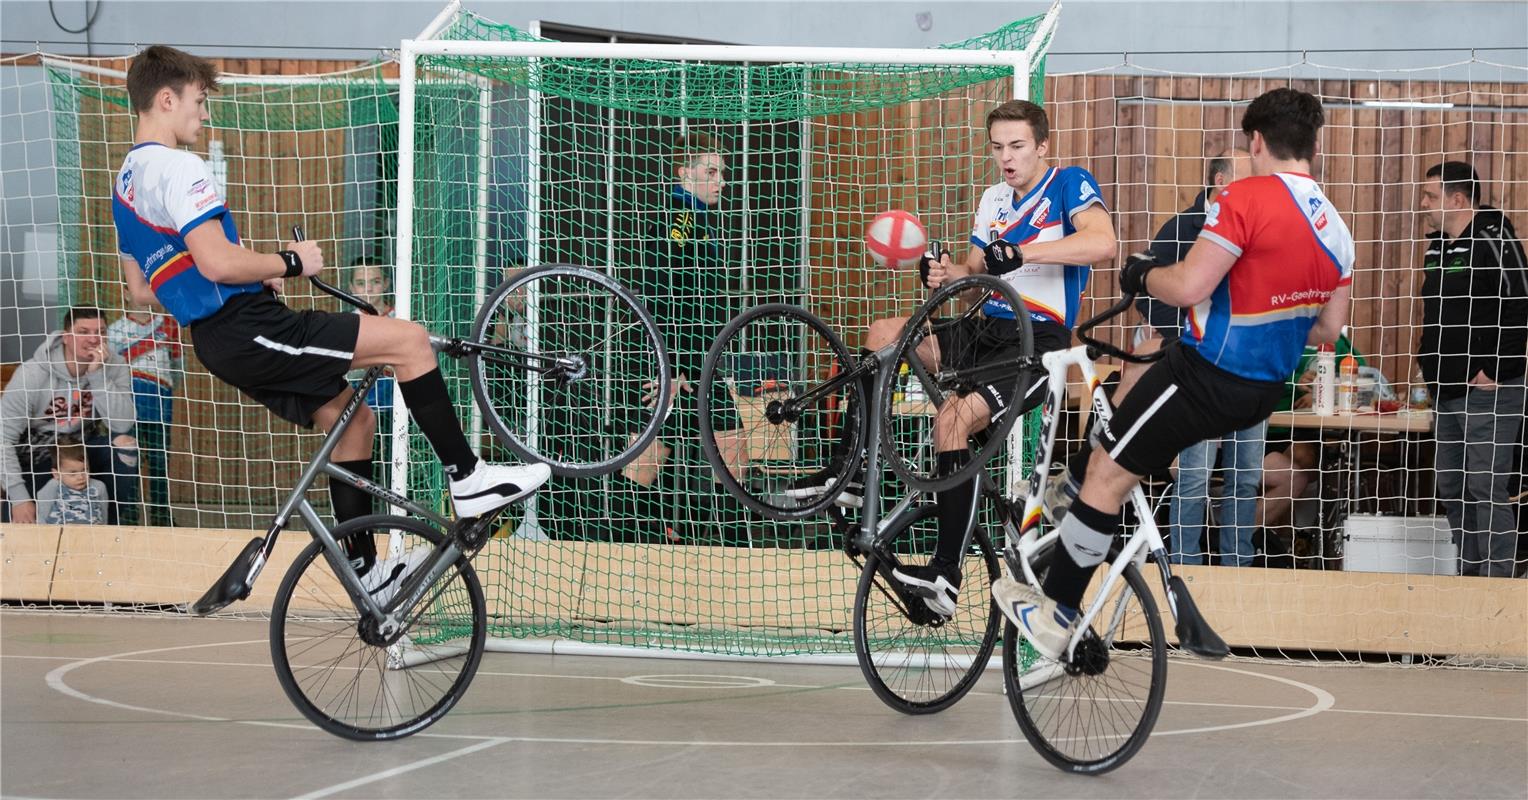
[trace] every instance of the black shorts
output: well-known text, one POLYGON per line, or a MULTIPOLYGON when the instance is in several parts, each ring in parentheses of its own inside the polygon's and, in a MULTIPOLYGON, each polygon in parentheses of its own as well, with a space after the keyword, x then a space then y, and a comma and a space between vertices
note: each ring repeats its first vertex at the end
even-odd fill
POLYGON ((1147 370, 1119 406, 1111 420, 1102 427, 1099 447, 1121 466, 1137 476, 1165 471, 1185 447, 1247 428, 1267 419, 1285 389, 1285 383, 1256 381, 1242 378, 1212 365, 1191 348, 1176 340, 1164 348, 1166 355, 1147 370))
MULTIPOLYGON (((984 363, 1019 356, 1021 341, 1016 320, 975 316, 937 330, 935 335, 940 349, 942 367, 957 369, 969 368, 984 363)), ((1032 322, 1033 356, 1071 347, 1071 330, 1057 323, 1032 322)), ((1014 403, 1008 387, 986 384, 976 390, 990 408, 990 421, 997 421, 1014 403)), ((1016 410, 1021 414, 1039 405, 1044 400, 1047 376, 1044 370, 1036 369, 1031 373, 1028 385, 1020 388, 1024 394, 1016 410)))
POLYGON ((304 428, 312 427, 314 412, 350 388, 345 375, 350 370, 359 333, 360 315, 309 310, 295 312, 266 292, 234 296, 214 315, 192 324, 191 335, 196 354, 208 371, 281 417, 304 428))

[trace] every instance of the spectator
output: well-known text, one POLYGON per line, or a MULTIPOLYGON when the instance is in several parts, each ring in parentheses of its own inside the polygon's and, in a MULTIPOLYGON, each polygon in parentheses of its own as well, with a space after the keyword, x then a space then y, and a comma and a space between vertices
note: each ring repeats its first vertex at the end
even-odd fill
POLYGON ((100 480, 90 477, 84 445, 72 436, 59 437, 53 456, 52 479, 36 493, 37 522, 52 525, 77 524, 103 524, 107 522, 108 498, 106 486, 100 480))
MULTIPOLYGON (((626 479, 638 485, 620 493, 635 506, 629 516, 637 521, 642 540, 658 534, 672 540, 700 538, 689 519, 714 521, 720 512, 711 472, 699 450, 698 385, 705 354, 732 316, 732 272, 723 251, 716 208, 725 185, 726 156, 707 134, 693 133, 677 141, 671 157, 674 183, 670 185, 662 224, 646 248, 644 267, 636 286, 665 336, 673 374, 671 411, 658 439, 622 471, 626 479), (684 500, 708 501, 712 508, 697 508, 688 514, 681 504, 684 500), (655 510, 663 519, 649 522, 655 510)), ((713 428, 724 459, 739 473, 747 455, 740 417, 728 390, 718 385, 711 399, 713 428)))
POLYGON ((134 307, 108 327, 107 338, 109 348, 126 362, 130 369, 136 416, 135 431, 148 488, 147 520, 150 525, 167 526, 172 523, 167 472, 167 459, 175 384, 183 369, 179 327, 171 316, 153 313, 149 308, 134 307))
POLYGON ((105 317, 98 308, 79 306, 66 311, 60 331, 48 336, 32 357, 18 368, 0 398, 0 485, 4 486, 13 523, 29 523, 37 521, 36 493, 53 469, 54 448, 60 436, 68 434, 82 438, 91 474, 104 480, 111 492, 107 522, 129 524, 137 523, 138 444, 134 434, 135 415, 129 369, 123 360, 104 346, 105 317))
POLYGON ((1511 223, 1500 210, 1482 204, 1479 179, 1471 164, 1452 160, 1431 167, 1422 186, 1420 204, 1429 232, 1422 273, 1423 324, 1417 359, 1435 401, 1436 467, 1437 493, 1460 547, 1464 575, 1512 576, 1516 545, 1516 519, 1510 496, 1515 466, 1514 453, 1525 412, 1525 372, 1528 368, 1528 261, 1511 223))
MULTIPOLYGON (((1286 552, 1294 553, 1293 530, 1289 528, 1294 500, 1304 496, 1318 462, 1320 444, 1319 435, 1296 441, 1294 430, 1280 428, 1268 430, 1266 453, 1262 467, 1262 498, 1259 502, 1260 510, 1256 517, 1261 520, 1265 533, 1265 553, 1271 550, 1266 537, 1276 537, 1281 541, 1287 540, 1286 552)), ((1308 388, 1314 384, 1312 365, 1318 349, 1307 345, 1282 397, 1275 407, 1275 413, 1311 407, 1312 396, 1308 388)), ((1351 354, 1362 370, 1367 366, 1365 357, 1353 347, 1345 331, 1337 338, 1334 355, 1337 361, 1351 354)))
MULTIPOLYGON (((391 318, 396 316, 395 311, 390 266, 379 260, 363 257, 353 261, 347 287, 350 293, 372 304, 379 316, 391 318)), ((377 420, 377 432, 376 461, 382 464, 385 470, 390 462, 392 431, 391 414, 395 383, 392 369, 388 367, 366 395, 366 404, 373 409, 377 420)), ((366 369, 353 370, 348 376, 353 386, 358 384, 366 369)))

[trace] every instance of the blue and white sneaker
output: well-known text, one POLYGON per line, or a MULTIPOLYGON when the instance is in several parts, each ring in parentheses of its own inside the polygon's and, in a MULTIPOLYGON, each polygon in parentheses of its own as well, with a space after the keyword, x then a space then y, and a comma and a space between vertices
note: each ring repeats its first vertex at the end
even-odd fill
POLYGON ((992 594, 1000 610, 1016 627, 1020 633, 1043 657, 1059 661, 1072 635, 1074 623, 1060 612, 1058 603, 1032 587, 1005 575, 992 584, 992 594))

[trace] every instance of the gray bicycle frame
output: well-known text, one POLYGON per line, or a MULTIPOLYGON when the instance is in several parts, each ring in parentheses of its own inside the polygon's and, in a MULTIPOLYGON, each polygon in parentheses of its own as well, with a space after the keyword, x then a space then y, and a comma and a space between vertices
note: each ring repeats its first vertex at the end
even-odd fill
MULTIPOLYGON (((383 365, 369 368, 317 451, 304 469, 288 497, 282 504, 268 528, 261 554, 254 562, 246 579, 246 585, 251 587, 274 551, 277 538, 285 529, 295 514, 303 520, 310 535, 322 543, 324 554, 340 582, 358 603, 358 609, 374 619, 385 634, 412 610, 424 593, 462 553, 450 536, 421 579, 410 578, 405 585, 414 584, 413 590, 389 602, 395 609, 388 613, 365 589, 339 543, 307 498, 308 492, 321 474, 346 483, 428 522, 443 531, 450 531, 454 524, 451 520, 332 463, 331 456, 369 391, 385 371, 383 365)), ((440 351, 449 341, 431 336, 432 349, 440 351)))

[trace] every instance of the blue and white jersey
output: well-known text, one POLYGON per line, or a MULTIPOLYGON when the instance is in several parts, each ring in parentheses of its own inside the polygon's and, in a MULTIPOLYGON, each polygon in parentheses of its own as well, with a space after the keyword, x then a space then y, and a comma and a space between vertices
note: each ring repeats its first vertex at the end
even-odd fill
POLYGON ((232 216, 218 193, 212 175, 203 161, 195 154, 151 142, 135 146, 126 157, 114 184, 113 215, 121 253, 134 258, 160 303, 183 327, 216 313, 228 299, 239 294, 262 291, 262 283, 218 284, 206 278, 197 268, 183 237, 201 223, 218 217, 227 240, 237 245, 240 239, 232 216))
MULTIPOLYGON (((1039 183, 1021 198, 1004 182, 988 188, 980 201, 970 243, 981 249, 999 239, 1019 245, 1057 240, 1077 232, 1072 220, 1076 214, 1095 205, 1106 208, 1097 181, 1083 167, 1071 166, 1062 168, 1049 168, 1039 183)), ((1028 307, 1032 320, 1057 323, 1069 328, 1073 327, 1092 265, 1058 264, 1026 262, 1022 267, 1001 277, 1013 285, 1028 307)), ((995 298, 988 301, 984 310, 989 317, 1012 319, 1015 315, 1007 303, 995 298)))

